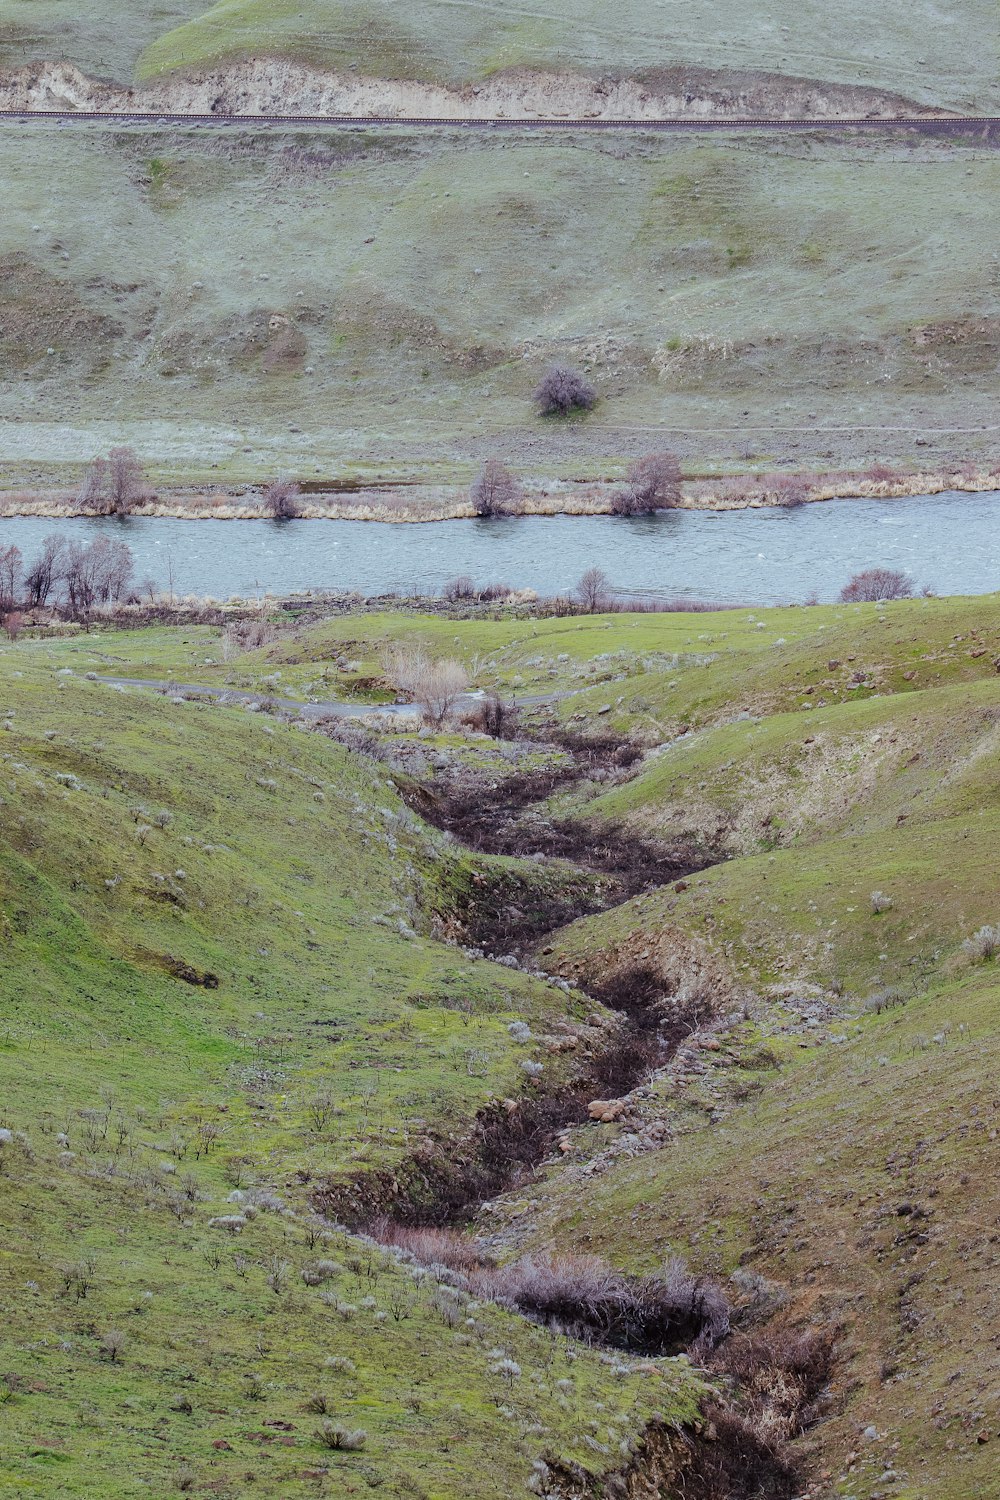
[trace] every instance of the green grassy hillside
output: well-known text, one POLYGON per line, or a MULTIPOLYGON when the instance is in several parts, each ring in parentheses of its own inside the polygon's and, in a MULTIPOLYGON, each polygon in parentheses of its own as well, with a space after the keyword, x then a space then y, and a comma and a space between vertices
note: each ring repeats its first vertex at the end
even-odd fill
POLYGON ((934 458, 993 452, 998 335, 994 293, 980 247, 990 239, 1000 168, 985 150, 925 141, 853 145, 830 140, 532 139, 284 134, 224 138, 172 132, 56 134, 45 130, 0 139, 6 208, 0 228, 3 478, 77 483, 82 462, 113 442, 132 440, 162 479, 260 478, 288 470, 307 478, 373 472, 463 479, 490 450, 531 474, 599 474, 664 441, 677 445, 689 467, 786 459, 800 466, 927 458, 914 439, 930 433, 934 458), (587 422, 551 423, 534 416, 530 393, 552 359, 586 368, 602 400, 587 422))
MULTIPOLYGON (((605 1123, 571 1129, 532 1186, 497 1197, 482 1221, 501 1256, 539 1247, 596 1252, 624 1270, 649 1271, 675 1252, 715 1277, 778 1339, 809 1326, 838 1332, 830 1405, 792 1450, 816 1494, 862 1499, 990 1494, 996 1373, 993 1173, 997 958, 967 940, 999 919, 991 851, 999 835, 1000 603, 993 598, 755 612, 492 621, 361 614, 283 632, 271 646, 227 662, 218 632, 204 627, 24 639, 0 652, 4 1025, 1 1036, 5 1326, 0 1394, 9 1494, 134 1495, 156 1491, 346 1493, 362 1485, 427 1496, 519 1494, 538 1455, 561 1452, 600 1472, 616 1465, 653 1411, 692 1420, 703 1388, 683 1364, 621 1368, 491 1307, 452 1308, 438 1286, 309 1216, 314 1183, 397 1162, 441 1122, 460 1128, 483 1100, 516 1092, 536 1054, 553 1077, 568 1064, 550 1045, 593 1004, 431 937, 426 914, 481 867, 404 811, 383 767, 273 718, 103 685, 92 672, 220 683, 228 677, 300 694, 375 675, 384 643, 417 639, 437 656, 461 655, 481 686, 562 693, 549 720, 638 738, 648 753, 631 771, 583 783, 553 803, 599 845, 609 825, 647 840, 692 834, 717 848, 717 865, 547 935, 539 960, 557 976, 593 987, 636 968, 700 993, 704 1026, 605 1123), (321 1408, 368 1438, 358 1450, 323 1448, 321 1408), (527 1045, 508 1031, 514 1017, 530 1021, 527 1045)), ((509 770, 503 750, 457 733, 422 740, 429 778, 460 753, 490 781, 509 770)), ((560 867, 532 860, 503 871, 545 885, 560 867)))
POLYGON ((832 1413, 798 1445, 821 1495, 949 1497, 993 1492, 991 1396, 996 1379, 992 1080, 997 1066, 996 961, 969 951, 967 939, 999 916, 991 850, 1000 832, 998 602, 993 598, 690 616, 612 617, 498 624, 378 617, 332 622, 268 650, 271 661, 320 660, 336 647, 376 659, 378 642, 413 630, 433 652, 462 655, 484 683, 568 692, 559 714, 585 731, 610 726, 655 746, 637 773, 609 789, 590 785, 570 808, 596 836, 608 822, 644 838, 695 834, 731 856, 715 867, 577 923, 545 941, 544 962, 571 979, 652 967, 674 977, 697 954, 726 974, 717 1027, 627 1100, 624 1121, 579 1132, 531 1197, 511 1196, 503 1237, 509 1251, 564 1243, 641 1271, 674 1249, 799 1325, 833 1323, 840 1331, 832 1413))
POLYGON ((516 1043, 506 1023, 524 1017, 542 1038, 576 1011, 563 993, 430 940, 421 902, 455 861, 405 810, 379 770, 320 739, 258 716, 113 689, 85 678, 79 656, 27 640, 2 652, 0 932, 4 955, 0 1065, 4 1323, 0 1355, 5 1494, 104 1496, 181 1493, 344 1494, 360 1483, 415 1496, 517 1494, 543 1448, 601 1464, 581 1441, 597 1401, 622 1442, 663 1401, 682 1419, 693 1412, 697 1386, 667 1364, 655 1381, 623 1377, 586 1354, 566 1369, 565 1345, 497 1310, 455 1315, 431 1280, 415 1281, 383 1256, 317 1224, 309 1212, 310 1183, 399 1159, 429 1127, 466 1122, 484 1099, 517 1092, 540 1042, 516 1043), (333 1453, 315 1437, 324 1420, 316 1396, 331 1420, 368 1433, 363 1450, 333 1453), (521 1367, 516 1386, 494 1371, 505 1354, 521 1367))

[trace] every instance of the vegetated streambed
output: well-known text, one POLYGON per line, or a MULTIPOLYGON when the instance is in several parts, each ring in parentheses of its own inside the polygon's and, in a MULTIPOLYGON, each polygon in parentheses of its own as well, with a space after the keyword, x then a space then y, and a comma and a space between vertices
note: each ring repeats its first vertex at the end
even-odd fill
POLYGON ((1000 532, 996 526, 998 493, 948 493, 888 500, 837 500, 798 507, 732 511, 666 511, 650 517, 566 516, 446 521, 416 526, 345 520, 223 521, 164 518, 8 518, 0 522, 0 545, 17 545, 28 558, 53 531, 83 542, 103 533, 128 542, 135 555, 137 580, 152 579, 164 590, 170 581, 178 594, 223 598, 310 591, 355 591, 369 597, 395 592, 407 597, 432 594, 455 575, 470 575, 479 583, 499 581, 549 596, 570 592, 587 568, 601 566, 614 587, 631 594, 753 604, 833 599, 853 572, 874 564, 901 569, 939 594, 989 592, 1000 587, 1000 532))
MULTIPOLYGON (((595 1101, 614 1101, 649 1079, 690 1035, 713 1017, 713 996, 702 987, 678 994, 653 968, 631 966, 593 975, 584 992, 617 1015, 617 1023, 590 1028, 599 1038, 583 1049, 570 1076, 556 1085, 534 1078, 519 1098, 490 1102, 466 1131, 431 1134, 402 1164, 319 1186, 313 1202, 324 1215, 414 1257, 472 1297, 495 1301, 558 1332, 636 1357, 689 1354, 728 1383, 734 1395, 709 1401, 704 1432, 679 1434, 659 1421, 646 1428, 636 1455, 626 1467, 598 1480, 576 1467, 548 1467, 542 1493, 561 1500, 597 1500, 598 1496, 653 1497, 678 1491, 693 1500, 787 1500, 797 1485, 780 1438, 804 1430, 819 1414, 832 1360, 832 1339, 820 1329, 773 1341, 742 1328, 737 1342, 729 1338, 732 1309, 721 1286, 674 1263, 655 1276, 631 1276, 590 1257, 569 1255, 527 1256, 498 1267, 479 1242, 461 1233, 489 1200, 523 1182, 558 1148, 567 1131, 593 1120, 595 1101), (782 1411, 774 1410, 775 1390, 781 1391, 782 1411)), ((462 771, 442 784, 414 783, 401 787, 411 807, 484 853, 555 854, 572 860, 581 875, 574 890, 527 881, 519 892, 517 869, 475 876, 459 898, 448 903, 459 937, 511 962, 516 954, 530 966, 545 933, 587 911, 602 909, 712 863, 713 852, 692 844, 665 849, 607 831, 596 837, 582 822, 548 817, 540 805, 558 788, 594 774, 596 768, 619 775, 631 752, 610 740, 579 744, 564 736, 559 745, 571 758, 559 767, 497 780, 462 771)))

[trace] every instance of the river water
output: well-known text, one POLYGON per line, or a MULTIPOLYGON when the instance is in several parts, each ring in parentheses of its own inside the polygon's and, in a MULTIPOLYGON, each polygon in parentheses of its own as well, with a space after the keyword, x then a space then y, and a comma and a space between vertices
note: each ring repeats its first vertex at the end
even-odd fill
POLYGON ((468 574, 479 584, 498 581, 550 595, 569 592, 586 569, 600 566, 616 589, 634 594, 756 604, 834 599, 849 575, 870 564, 900 568, 938 594, 982 593, 1000 589, 1000 493, 949 493, 894 500, 837 500, 789 510, 677 511, 639 519, 561 516, 403 524, 321 520, 288 522, 161 519, 46 519, 18 517, 0 521, 0 545, 16 544, 28 559, 45 536, 55 531, 82 541, 104 533, 126 541, 135 554, 137 580, 151 579, 178 592, 221 598, 308 590, 357 591, 363 594, 434 594, 455 575, 468 574))

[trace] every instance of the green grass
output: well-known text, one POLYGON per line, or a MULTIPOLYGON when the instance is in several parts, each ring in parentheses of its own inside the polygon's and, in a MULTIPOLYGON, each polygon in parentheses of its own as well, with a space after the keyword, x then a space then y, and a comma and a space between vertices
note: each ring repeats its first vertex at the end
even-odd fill
POLYGON ((557 1237, 585 1252, 610 1255, 638 1269, 652 1265, 667 1246, 717 1275, 759 1275, 783 1288, 793 1326, 829 1319, 841 1328, 834 1408, 806 1440, 815 1466, 829 1472, 828 1494, 867 1497, 886 1492, 879 1476, 889 1467, 901 1475, 892 1491, 911 1500, 930 1495, 956 1500, 994 1488, 995 1461, 977 1437, 984 1429, 999 1365, 992 1334, 996 1292, 991 1158, 994 1148, 990 1082, 998 1064, 997 976, 989 966, 875 1019, 832 1022, 840 1043, 777 1039, 780 1071, 755 1071, 753 1037, 725 1044, 720 1065, 676 1092, 661 1085, 658 1106, 674 1135, 662 1149, 608 1163, 580 1193, 579 1162, 600 1151, 609 1133, 598 1128, 540 1194, 545 1240, 557 1237), (884 1435, 876 1444, 858 1440, 868 1424, 884 1435), (922 1218, 908 1218, 905 1204, 917 1205, 922 1218))
POLYGON ((927 458, 912 442, 923 427, 949 429, 937 449, 983 453, 992 439, 997 327, 976 246, 989 238, 1000 167, 978 148, 920 142, 851 146, 834 140, 724 143, 658 137, 622 151, 603 140, 331 135, 302 132, 228 140, 175 132, 55 134, 25 130, 0 141, 5 204, 0 243, 6 290, 0 328, 5 480, 77 483, 82 463, 116 441, 132 440, 162 478, 207 480, 382 473, 459 481, 471 475, 484 442, 522 469, 547 476, 604 473, 665 438, 681 446, 688 467, 782 456, 800 465, 927 458), (545 423, 532 414, 531 390, 553 358, 587 367, 602 399, 587 423, 545 423))
MULTIPOLYGON (((988 1414, 997 1376, 991 1082, 997 1068, 997 962, 971 963, 962 940, 999 916, 991 851, 1000 835, 998 598, 527 622, 362 614, 302 628, 235 662, 223 662, 218 632, 204 627, 25 639, 0 651, 1 932, 4 959, 0 1126, 27 1136, 0 1143, 7 1251, 0 1263, 6 1321, 0 1366, 17 1377, 6 1405, 3 1494, 135 1495, 178 1490, 340 1495, 362 1486, 436 1498, 520 1493, 534 1458, 548 1449, 606 1469, 654 1410, 691 1420, 702 1388, 682 1365, 630 1376, 496 1309, 468 1308, 452 1329, 434 1289, 340 1234, 314 1244, 307 1197, 317 1181, 396 1161, 433 1125, 460 1128, 483 1100, 516 1090, 525 1053, 506 1023, 527 1016, 535 1047, 586 1012, 577 998, 434 940, 427 913, 453 910, 474 877, 548 894, 566 877, 557 865, 464 858, 403 811, 383 771, 308 733, 254 715, 88 682, 88 670, 199 680, 313 682, 374 674, 383 643, 417 638, 433 655, 461 655, 479 684, 525 693, 556 688, 567 720, 663 741, 630 781, 587 789, 570 808, 595 828, 609 819, 646 836, 715 835, 734 858, 546 937, 546 962, 572 979, 607 964, 701 962, 720 995, 719 1047, 671 1064, 631 1101, 640 1123, 581 1128, 532 1186, 500 1199, 488 1219, 508 1247, 569 1246, 644 1271, 675 1251, 714 1276, 758 1274, 781 1288, 788 1327, 830 1323, 840 1330, 832 1409, 800 1449, 835 1495, 870 1500, 891 1465, 905 1500, 991 1492, 988 1414), (328 1454, 303 1403, 318 1390, 337 1419, 369 1432, 363 1452, 328 1454), (208 1221, 230 1212, 233 1185, 274 1189, 292 1212, 260 1211, 234 1239, 208 1221), (165 954, 220 977, 217 990, 185 983, 164 970, 165 954), (522 1367, 510 1391, 490 1372, 499 1348, 522 1367), (320 1255, 340 1265, 321 1289, 301 1278, 320 1255), (122 1365, 101 1349, 109 1329, 126 1335, 122 1365), (266 1280, 275 1263, 289 1263, 277 1294, 266 1280), (643 1119, 664 1127, 658 1142, 643 1141, 643 1119), (876 888, 892 899, 881 915, 869 903, 876 888), (866 998, 894 991, 878 1014, 866 998)), ((429 743, 452 757, 480 752, 452 732, 429 743)))
POLYGON ((782 4, 765 17, 740 0, 686 8, 682 15, 668 15, 647 0, 626 0, 613 21, 597 0, 563 0, 554 13, 509 8, 494 1, 456 9, 440 0, 415 0, 403 14, 386 0, 362 0, 334 5, 285 0, 221 0, 206 13, 162 37, 146 51, 139 69, 147 77, 175 68, 201 68, 232 56, 282 55, 334 69, 356 64, 364 75, 466 83, 502 69, 520 67, 634 75, 677 64, 700 67, 763 69, 786 75, 887 88, 923 102, 939 104, 978 99, 984 111, 996 84, 988 62, 995 54, 994 16, 984 0, 965 0, 955 24, 942 28, 933 7, 893 2, 874 33, 867 13, 851 0, 833 6, 782 4), (927 48, 928 28, 933 29, 935 48, 927 48))
MULTIPOLYGON (((540 1044, 515 1044, 506 1023, 523 1015, 541 1037, 576 1008, 563 993, 422 936, 460 862, 406 812, 381 774, 322 739, 236 711, 117 691, 78 675, 98 641, 24 642, 2 652, 0 926, 4 963, 0 1066, 3 1129, 24 1134, 0 1146, 6 1250, 0 1260, 5 1316, 0 1362, 14 1394, 4 1406, 4 1494, 134 1495, 178 1492, 183 1478, 221 1493, 341 1494, 354 1483, 384 1483, 396 1494, 514 1494, 547 1446, 595 1464, 581 1437, 595 1401, 630 1434, 662 1400, 682 1419, 693 1414, 698 1386, 668 1363, 657 1381, 621 1378, 587 1354, 572 1366, 569 1398, 552 1386, 568 1357, 559 1341, 490 1309, 449 1329, 432 1301, 434 1283, 420 1284, 344 1237, 309 1228, 309 1185, 400 1159, 429 1126, 462 1126, 485 1099, 518 1091, 521 1060, 540 1044), (329 1395, 333 1417, 370 1433, 364 1453, 331 1456, 312 1436, 320 1420, 301 1408, 314 1390, 329 1395), (228 1199, 235 1186, 276 1191, 290 1212, 262 1211, 235 1239, 209 1221, 241 1210, 228 1199), (524 1373, 511 1393, 489 1371, 494 1347, 510 1351, 524 1373), (326 1255, 342 1267, 321 1289, 302 1282, 302 1267, 326 1255), (121 1365, 101 1350, 109 1329, 127 1336, 121 1365), (93 1261, 85 1299, 65 1267, 93 1261), (189 975, 216 975, 215 989, 172 975, 180 960, 189 975), (266 1281, 275 1259, 288 1265, 278 1293, 266 1281), (354 1361, 346 1374, 325 1367, 331 1354, 354 1361), (322 1290, 357 1310, 343 1315, 321 1297, 322 1290)), ((170 656, 164 631, 149 633, 143 648, 161 662, 170 656)), ((205 645, 201 631, 178 646, 174 661, 205 645)))

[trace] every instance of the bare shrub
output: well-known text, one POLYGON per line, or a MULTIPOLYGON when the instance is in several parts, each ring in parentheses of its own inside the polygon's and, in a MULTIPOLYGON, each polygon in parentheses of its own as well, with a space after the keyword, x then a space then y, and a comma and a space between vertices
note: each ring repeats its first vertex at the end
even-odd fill
POLYGON ((19 601, 23 570, 22 554, 15 545, 0 548, 0 613, 7 613, 13 610, 19 601))
POLYGON ((276 1295, 280 1295, 285 1285, 291 1267, 289 1263, 276 1255, 271 1257, 267 1264, 265 1279, 268 1286, 276 1295))
POLYGON ((445 584, 442 589, 442 597, 450 602, 455 602, 471 600, 477 596, 474 581, 470 575, 460 575, 445 584))
POLYGON ((658 510, 676 506, 681 497, 681 471, 679 461, 673 452, 665 450, 647 455, 633 463, 627 473, 624 487, 615 493, 612 499, 612 510, 615 515, 632 516, 654 513, 658 510))
POLYGON ((866 472, 866 476, 869 481, 876 484, 891 482, 898 477, 897 471, 883 462, 877 461, 871 464, 866 472))
POLYGON ((668 1353, 691 1347, 702 1354, 715 1347, 729 1331, 729 1305, 719 1285, 690 1274, 679 1260, 670 1261, 661 1274, 638 1278, 625 1275, 596 1257, 573 1255, 527 1256, 500 1269, 476 1271, 467 1281, 474 1294, 517 1309, 530 1317, 582 1339, 597 1340, 634 1352, 648 1355, 668 1353))
POLYGON ((302 514, 299 502, 301 491, 299 484, 287 478, 281 478, 270 482, 264 489, 264 504, 269 515, 276 520, 288 520, 297 518, 302 514))
POLYGON ((609 602, 609 578, 599 567, 592 567, 583 574, 576 587, 576 594, 585 613, 596 613, 606 608, 609 602))
POLYGON ((59 534, 51 534, 43 539, 42 550, 29 566, 24 574, 24 584, 27 604, 34 608, 45 607, 60 577, 67 545, 65 537, 59 534))
POLYGON ((122 1357, 127 1341, 126 1335, 120 1330, 111 1328, 100 1339, 100 1353, 112 1362, 118 1362, 122 1357))
POLYGON ((475 1270, 493 1264, 474 1243, 456 1231, 440 1228, 401 1225, 382 1218, 372 1226, 372 1235, 382 1244, 405 1252, 422 1265, 438 1265, 462 1272, 475 1270))
POLYGON ((430 723, 439 728, 468 686, 468 675, 461 663, 452 659, 432 660, 421 646, 407 643, 388 646, 381 654, 381 668, 386 679, 400 694, 421 704, 430 723))
POLYGON ((262 649, 277 639, 278 631, 271 622, 261 618, 238 621, 227 626, 222 637, 222 654, 225 661, 231 660, 234 656, 249 651, 262 649))
POLYGON ((494 581, 486 584, 477 590, 476 596, 479 601, 488 603, 506 600, 515 592, 509 584, 494 581))
POLYGON ((983 926, 973 935, 962 943, 962 951, 972 962, 984 962, 994 959, 1000 951, 1000 925, 987 925, 983 926))
POLYGON ((790 509, 798 508, 805 503, 808 492, 808 486, 803 477, 796 475, 783 475, 775 478, 771 487, 775 497, 776 504, 781 508, 790 509))
POLYGON ((145 472, 141 461, 133 448, 129 446, 120 446, 111 449, 108 456, 108 494, 111 511, 120 515, 128 514, 136 502, 145 494, 145 472))
POLYGON ((566 417, 575 411, 590 411, 596 403, 596 391, 581 373, 562 365, 553 365, 546 373, 536 388, 534 394, 535 403, 542 416, 566 417))
POLYGON ((437 728, 441 727, 468 686, 468 675, 462 663, 452 659, 444 659, 430 665, 418 682, 416 696, 423 707, 427 718, 437 728))
POLYGON ((520 714, 515 703, 503 699, 494 693, 489 693, 462 715, 462 723, 467 727, 497 739, 512 738, 517 729, 520 714))
POLYGON ((854 575, 840 592, 840 602, 870 602, 905 599, 913 596, 914 586, 912 579, 902 571, 881 567, 871 567, 854 575))
POLYGON ((3 627, 10 641, 16 642, 24 626, 24 617, 20 612, 12 611, 3 616, 3 627))
POLYGON ((519 511, 523 497, 521 486, 500 459, 493 458, 486 461, 471 487, 470 495, 477 517, 490 518, 514 514, 519 511))

